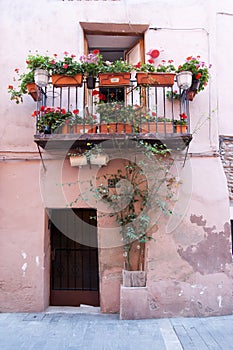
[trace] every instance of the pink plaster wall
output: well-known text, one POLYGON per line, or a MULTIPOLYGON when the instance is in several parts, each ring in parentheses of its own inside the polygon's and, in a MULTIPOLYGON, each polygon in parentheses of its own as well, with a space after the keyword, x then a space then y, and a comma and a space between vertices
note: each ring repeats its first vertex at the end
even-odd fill
POLYGON ((44 279, 45 272, 44 267, 44 209, 41 201, 38 177, 39 171, 39 161, 10 161, 1 164, 1 180, 0 184, 1 202, 1 226, 0 245, 1 249, 0 260, 0 309, 2 312, 7 311, 43 311, 49 299, 45 298, 44 279))

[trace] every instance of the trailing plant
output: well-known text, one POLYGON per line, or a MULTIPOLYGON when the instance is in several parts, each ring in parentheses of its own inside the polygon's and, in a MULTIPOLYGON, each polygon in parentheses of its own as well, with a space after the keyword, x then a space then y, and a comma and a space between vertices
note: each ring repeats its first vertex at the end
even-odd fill
POLYGON ((18 104, 23 102, 23 95, 28 93, 27 88, 27 84, 35 82, 34 81, 34 73, 35 72, 31 71, 27 73, 23 73, 19 75, 19 69, 16 68, 15 71, 19 76, 17 81, 15 77, 14 80, 18 82, 17 88, 16 86, 15 89, 13 85, 9 85, 8 88, 8 92, 10 95, 10 100, 15 101, 17 105, 18 104))
MULTIPOLYGON (((90 197, 95 198, 98 203, 101 201, 110 209, 103 212, 99 211, 98 216, 114 218, 119 228, 119 233, 121 234, 124 247, 124 254, 125 268, 129 270, 134 269, 140 269, 143 265, 145 243, 153 238, 152 231, 157 229, 158 223, 162 215, 172 215, 171 202, 174 192, 172 185, 175 181, 171 169, 174 161, 170 156, 170 150, 165 147, 146 143, 134 141, 131 149, 122 142, 118 141, 115 147, 122 157, 121 165, 116 168, 107 165, 104 174, 94 178, 87 184, 87 188, 70 203, 71 207, 80 200, 90 201, 90 197), (125 161, 125 154, 126 148, 129 156, 125 161), (134 249, 136 245, 137 256, 135 258, 134 249), (111 187, 107 186, 110 180, 113 185, 111 187)), ((90 149, 85 153, 87 158, 102 153, 107 153, 110 151, 99 145, 90 149)), ((82 183, 82 189, 84 189, 84 183, 82 183)))

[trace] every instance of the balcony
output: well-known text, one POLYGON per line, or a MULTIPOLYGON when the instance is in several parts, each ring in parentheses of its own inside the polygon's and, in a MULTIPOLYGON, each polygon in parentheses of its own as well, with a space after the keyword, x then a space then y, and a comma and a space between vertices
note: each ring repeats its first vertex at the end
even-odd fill
POLYGON ((137 86, 136 80, 132 79, 129 86, 125 87, 100 87, 98 80, 94 89, 88 89, 86 80, 82 86, 56 87, 50 83, 46 88, 39 88, 36 99, 37 118, 37 128, 34 140, 38 147, 47 148, 49 142, 49 148, 58 149, 86 149, 88 144, 97 144, 107 140, 122 140, 126 139, 139 140, 143 140, 152 143, 165 144, 172 149, 184 150, 189 144, 192 138, 190 132, 189 101, 185 90, 180 90, 171 85, 163 86, 137 86), (83 121, 79 124, 67 122, 54 129, 50 130, 42 129, 39 125, 46 106, 58 107, 60 110, 64 109, 67 111, 79 110, 83 121), (96 118, 94 122, 87 124, 86 120, 90 119, 90 115, 96 118), (106 118, 106 108, 109 107, 108 115, 112 118, 106 118), (105 99, 100 103, 101 97, 105 99), (181 116, 186 116, 183 120, 181 116))

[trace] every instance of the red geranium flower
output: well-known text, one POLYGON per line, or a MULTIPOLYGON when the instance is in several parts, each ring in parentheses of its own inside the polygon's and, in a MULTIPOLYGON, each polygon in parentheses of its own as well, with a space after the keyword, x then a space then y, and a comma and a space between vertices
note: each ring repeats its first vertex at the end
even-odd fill
POLYGON ((99 94, 99 99, 103 101, 107 100, 106 99, 106 96, 103 94, 99 94))
POLYGON ((153 65, 154 61, 153 59, 149 59, 148 61, 151 65, 152 63, 153 65))
POLYGON ((133 66, 136 68, 140 68, 141 66, 141 62, 139 62, 135 65, 133 66))
POLYGON ((79 110, 78 109, 74 109, 73 112, 75 114, 79 114, 79 110))
POLYGON ((186 114, 185 113, 181 113, 183 114, 180 114, 181 119, 187 119, 188 118, 186 114))
POLYGON ((13 90, 13 86, 11 85, 9 85, 8 88, 9 90, 13 90))
POLYGON ((41 110, 42 112, 45 111, 45 106, 41 106, 40 108, 40 112, 41 110))
POLYGON ((92 95, 93 96, 99 95, 99 91, 95 90, 93 90, 92 95))
POLYGON ((202 78, 201 77, 201 73, 197 73, 199 74, 196 74, 195 78, 198 79, 202 78))
POLYGON ((93 49, 93 54, 97 55, 101 52, 97 49, 95 49, 94 51, 93 49))

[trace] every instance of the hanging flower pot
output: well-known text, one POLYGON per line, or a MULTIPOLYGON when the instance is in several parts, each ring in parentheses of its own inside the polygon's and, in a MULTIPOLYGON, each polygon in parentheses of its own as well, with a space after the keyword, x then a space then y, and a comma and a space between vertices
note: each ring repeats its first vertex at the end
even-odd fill
POLYGON ((193 75, 192 82, 190 89, 192 91, 196 91, 197 93, 198 88, 199 90, 200 84, 200 79, 196 79, 193 75))
POLYGON ((41 69, 35 69, 34 75, 34 79, 37 86, 38 85, 39 87, 43 87, 47 86, 49 78, 49 74, 47 70, 41 69))
POLYGON ((109 160, 109 156, 106 154, 92 154, 90 157, 90 161, 92 165, 107 165, 107 164, 109 160))
POLYGON ((84 155, 77 155, 75 156, 70 156, 70 164, 72 167, 77 166, 82 166, 87 165, 87 157, 84 155))
POLYGON ((34 83, 29 83, 25 86, 27 87, 28 95, 29 93, 32 97, 34 101, 41 101, 42 97, 41 91, 39 87, 34 83))
POLYGON ((182 71, 176 75, 176 79, 178 87, 182 89, 186 90, 191 87, 192 81, 192 72, 188 71, 182 71))
POLYGON ((88 90, 89 89, 95 89, 96 79, 96 77, 92 76, 87 76, 86 81, 88 90))

